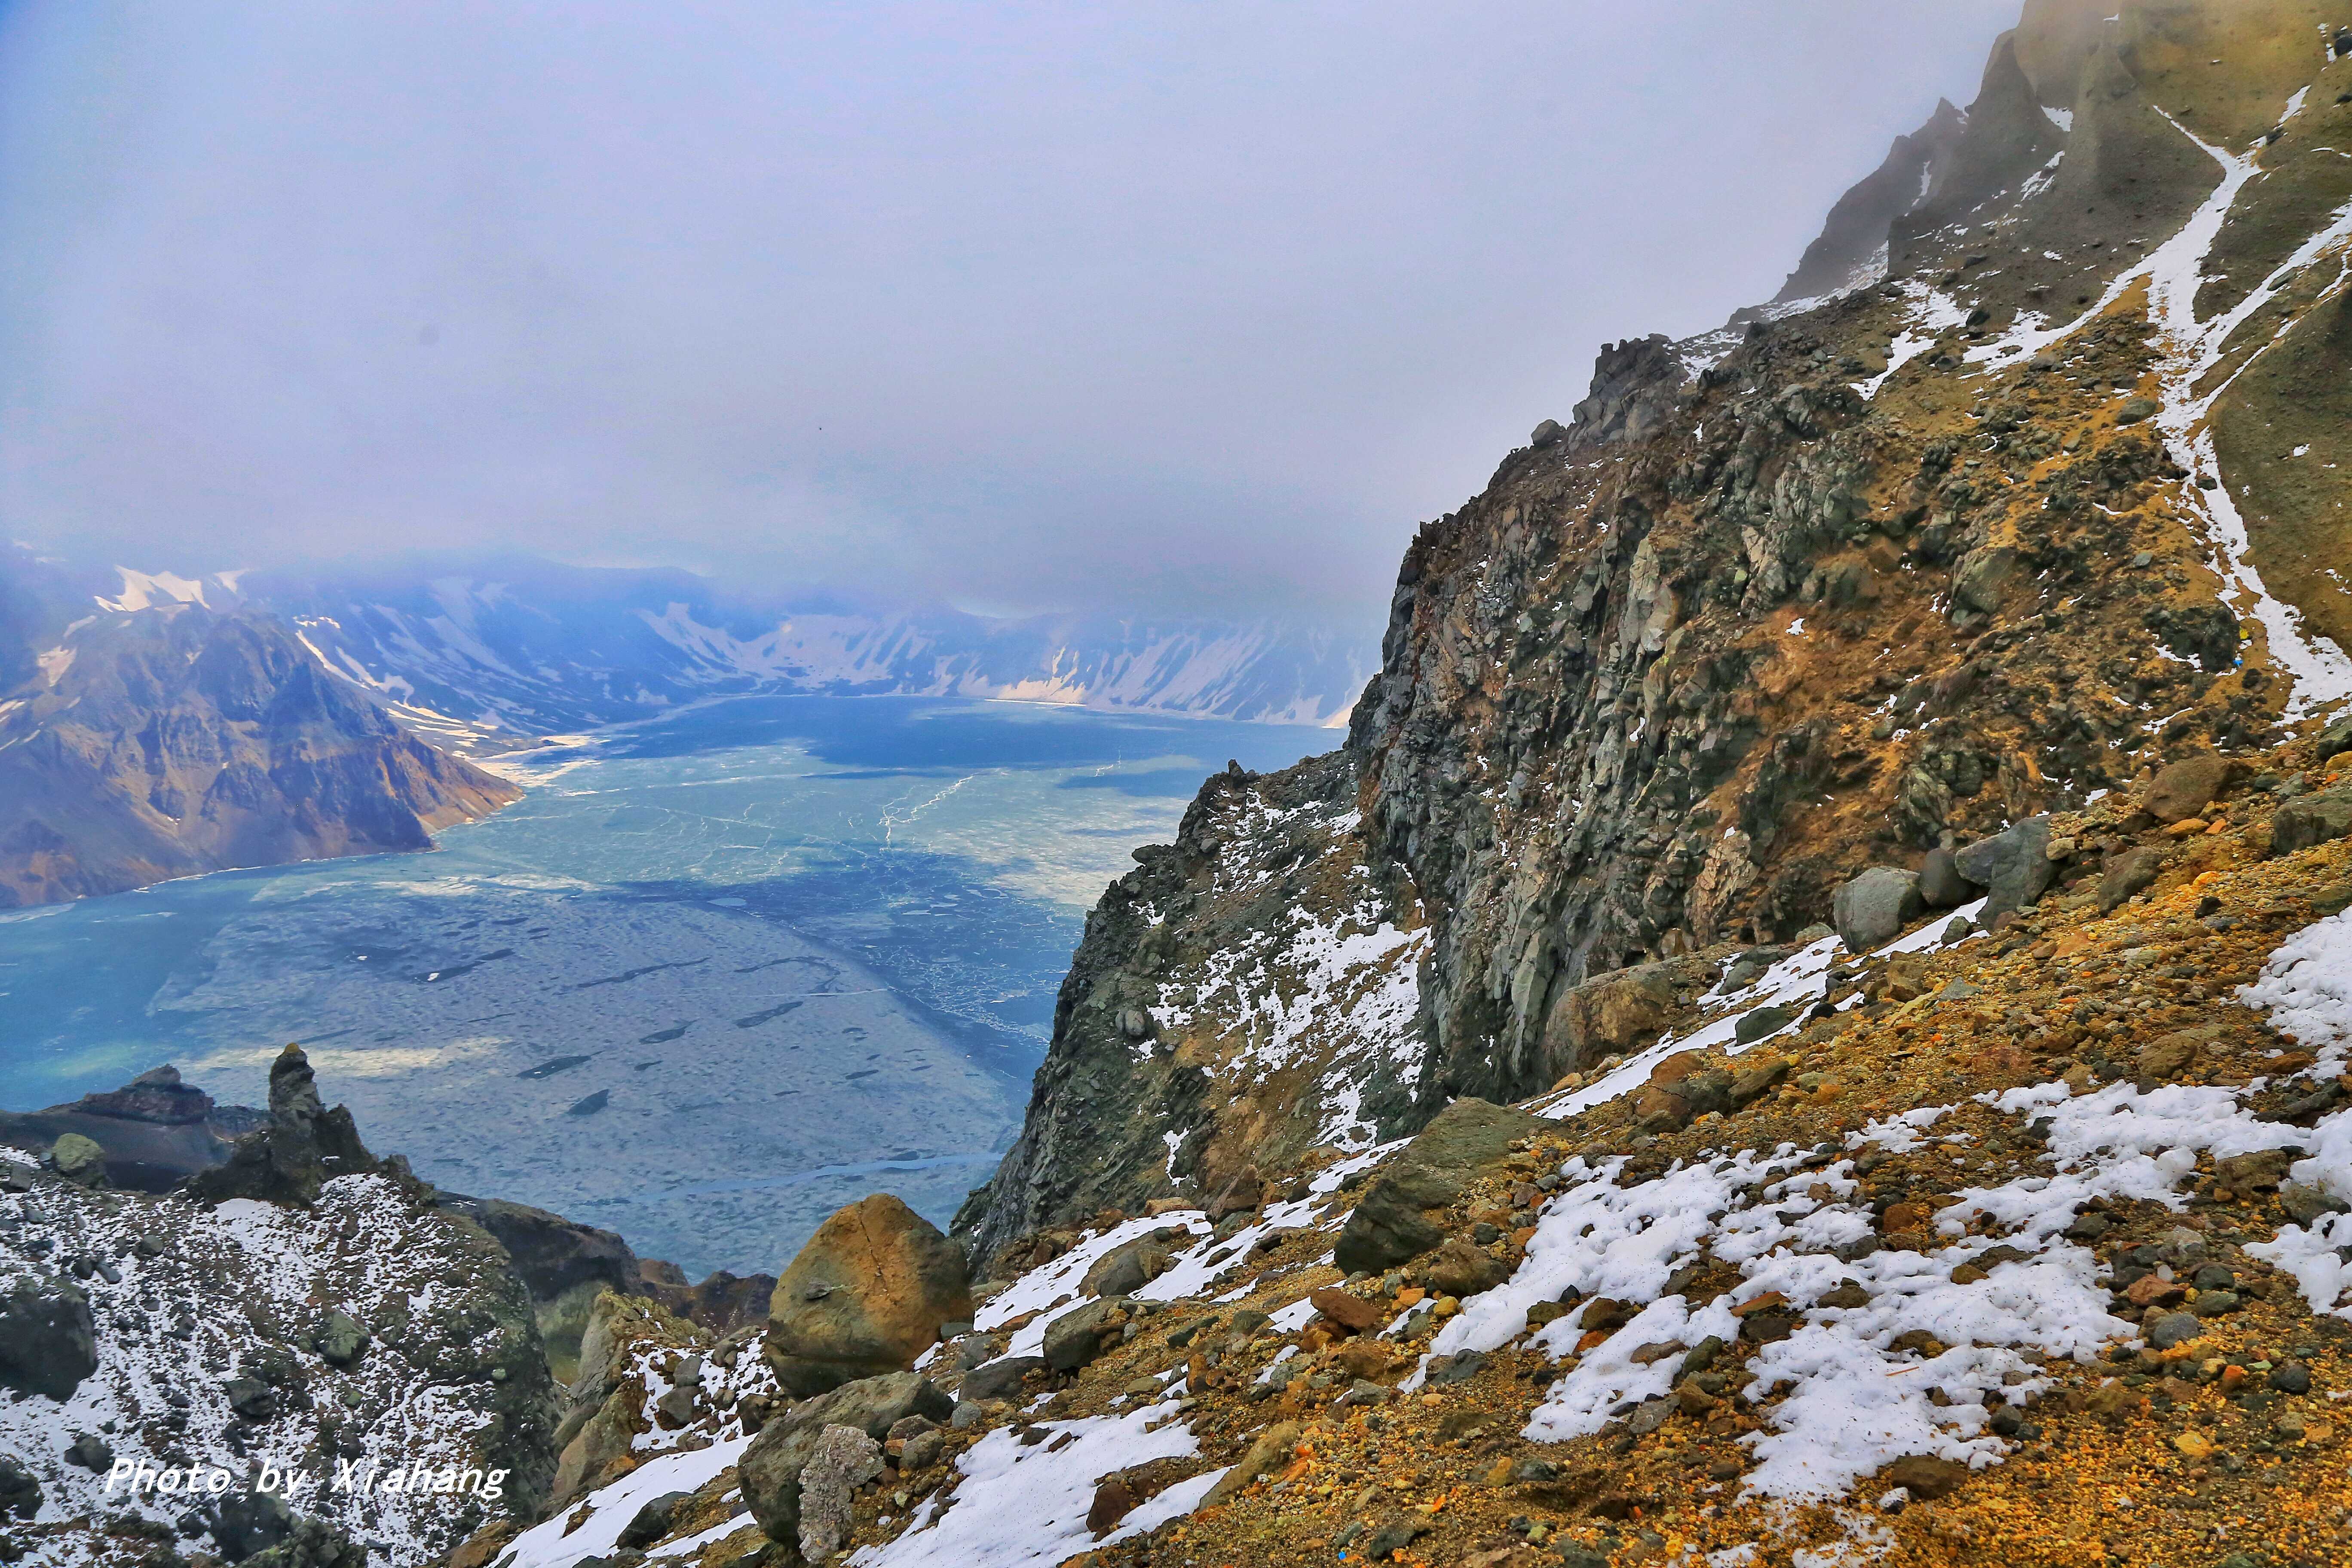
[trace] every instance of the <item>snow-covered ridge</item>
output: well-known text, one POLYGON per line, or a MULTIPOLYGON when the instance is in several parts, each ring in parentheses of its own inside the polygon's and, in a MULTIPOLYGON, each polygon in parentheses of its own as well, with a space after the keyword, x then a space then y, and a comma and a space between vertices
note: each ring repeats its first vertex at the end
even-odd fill
POLYGON ((543 1478, 517 1476, 493 1405, 515 1355, 537 1356, 537 1344, 509 1345, 477 1283, 485 1262, 457 1226, 387 1176, 362 1174, 331 1180, 310 1211, 236 1198, 209 1209, 192 1202, 130 1198, 51 1181, 21 1194, 0 1194, 0 1279, 42 1278, 68 1268, 96 1321, 97 1366, 62 1403, 39 1394, 0 1402, 0 1448, 30 1469, 44 1495, 26 1543, 36 1563, 77 1562, 76 1518, 128 1512, 197 1539, 216 1529, 222 1498, 243 1500, 262 1464, 297 1481, 275 1493, 294 1513, 320 1518, 368 1547, 370 1560, 405 1568, 434 1562, 482 1521, 524 1500, 543 1478), (355 1352, 329 1359, 331 1310, 366 1336, 355 1352), (192 1493, 186 1476, 229 1478, 192 1493), (172 1479, 131 1489, 141 1473, 172 1479), (406 1480, 421 1466, 429 1479, 420 1489, 406 1480))

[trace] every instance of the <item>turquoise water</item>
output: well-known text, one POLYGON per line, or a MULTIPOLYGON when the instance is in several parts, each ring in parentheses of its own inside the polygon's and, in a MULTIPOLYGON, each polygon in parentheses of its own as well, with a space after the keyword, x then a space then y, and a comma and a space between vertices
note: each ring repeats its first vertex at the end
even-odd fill
POLYGON ((922 699, 739 699, 532 753, 509 770, 530 793, 491 819, 445 832, 436 851, 218 874, 104 899, 0 916, 0 1105, 20 1110, 66 1100, 169 1059, 221 1100, 257 1102, 274 1051, 299 1039, 374 1150, 406 1153, 421 1174, 451 1189, 529 1202, 623 1232, 640 1251, 688 1268, 774 1269, 832 1208, 886 1189, 942 1223, 1014 1133, 1085 911, 1141 843, 1167 840, 1202 778, 1233 757, 1255 769, 1281 766, 1337 742, 1331 731, 922 699))

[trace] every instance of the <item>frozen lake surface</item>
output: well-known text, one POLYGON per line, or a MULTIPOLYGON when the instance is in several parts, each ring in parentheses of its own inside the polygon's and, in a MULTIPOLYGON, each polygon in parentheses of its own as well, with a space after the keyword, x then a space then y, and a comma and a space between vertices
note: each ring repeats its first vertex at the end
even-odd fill
POLYGON ((639 1252, 703 1271, 775 1269, 826 1213, 870 1191, 890 1190, 942 1225, 1014 1133, 1085 911, 1142 843, 1167 840, 1202 778, 1227 762, 1276 768, 1338 743, 1335 731, 926 699, 736 699, 530 755, 509 770, 530 793, 492 819, 444 833, 438 851, 218 874, 131 893, 0 916, 0 1105, 24 1110, 68 1100, 169 1059, 220 1100, 261 1102, 268 1058, 299 1040, 376 1152, 406 1153, 421 1175, 454 1190, 536 1204, 624 1233, 639 1252))

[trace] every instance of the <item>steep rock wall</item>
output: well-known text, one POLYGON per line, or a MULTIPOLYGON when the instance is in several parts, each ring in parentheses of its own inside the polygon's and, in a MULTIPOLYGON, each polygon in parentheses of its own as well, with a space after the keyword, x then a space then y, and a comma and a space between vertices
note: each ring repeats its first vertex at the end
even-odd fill
MULTIPOLYGON (((1317 779, 1353 778, 1360 820, 1336 850, 1424 924, 1420 1051, 1375 1131, 1408 1131, 1456 1096, 1520 1099, 1614 1047, 1578 989, 1624 968, 1729 944, 1775 943, 1828 918, 1837 884, 1874 862, 1898 865, 2133 782, 2169 758, 2262 745, 2352 689, 2352 664, 2248 570, 2247 551, 2304 549, 2282 523, 2342 504, 2341 481, 2241 521, 2205 432, 2216 389, 2247 367, 2246 397, 2326 378, 2352 227, 2307 152, 2352 132, 2352 59, 2318 47, 2311 7, 2284 0, 2258 5, 2131 5, 2084 50, 2070 134, 2004 38, 1969 124, 1985 146, 1946 181, 1952 201, 1898 219, 1898 276, 1682 343, 1640 339, 1607 349, 1569 427, 1547 421, 1465 507, 1423 526, 1402 562, 1382 657, 1339 758, 1310 764, 1317 779), (2226 42, 2246 68, 2196 77, 2180 61, 2226 42), (2273 120, 2279 132, 2216 147, 2185 127, 2237 128, 2273 120)), ((1160 1105, 1073 1070, 1100 1049, 1064 1019, 1006 1173, 966 1212, 990 1241, 1183 1184, 1151 1131, 1198 1127, 1208 1100, 1160 1105)), ((1108 898, 1079 964, 1141 999, 1179 974, 1175 955, 1257 938, 1247 910, 1213 921, 1171 903, 1136 923, 1140 888, 1108 898)), ((1182 851, 1195 879, 1222 846, 1203 839, 1182 851)), ((1299 788, 1296 773, 1251 788, 1299 788)))

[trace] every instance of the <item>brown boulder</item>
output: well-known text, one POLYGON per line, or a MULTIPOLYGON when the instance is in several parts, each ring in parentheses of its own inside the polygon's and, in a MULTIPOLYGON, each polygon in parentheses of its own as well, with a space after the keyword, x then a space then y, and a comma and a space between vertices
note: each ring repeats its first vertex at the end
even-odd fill
POLYGON ((2148 1043, 2136 1054, 2137 1080, 2142 1090, 2176 1079, 2193 1064, 2200 1051, 2221 1039, 2227 1031, 2223 1026, 2208 1026, 2168 1033, 2148 1043))
POLYGON ((1209 1200, 1206 1212, 1213 1221, 1222 1220, 1230 1214, 1256 1211, 1264 1198, 1264 1186, 1258 1172, 1254 1165, 1245 1167, 1224 1183, 1209 1200))
POLYGON ((2140 803, 2141 807, 2161 823, 2170 824, 2199 816, 2221 790, 2228 777, 2228 763, 2219 756, 2208 755, 2189 758, 2168 765, 2155 775, 2140 803))
POLYGON ((1934 1500, 1946 1496, 1970 1475, 1969 1466, 1926 1455, 1911 1455, 1896 1461, 1883 1473, 1883 1478, 1890 1487, 1904 1487, 1915 1499, 1934 1500))
POLYGON ((1614 972, 1563 992, 1552 1004, 1543 1035, 1544 1067, 1549 1079, 1570 1070, 1582 1070, 1610 1054, 1626 1054, 1654 1040, 1683 1008, 1698 975, 1688 961, 1664 961, 1614 972))
POLYGON ((1112 1530, 1139 1505, 1141 1500, 1123 1477, 1114 1474, 1098 1483, 1087 1514, 1087 1526, 1091 1538, 1099 1539, 1112 1530))
POLYGON ((1335 1287, 1327 1287, 1314 1290, 1308 1298, 1318 1312, 1324 1318, 1352 1333, 1361 1332, 1377 1325, 1383 1319, 1382 1310, 1376 1304, 1335 1287))
POLYGON ((1442 1293, 1463 1299, 1493 1288, 1508 1278, 1510 1270, 1484 1250, 1457 1237, 1445 1242, 1422 1267, 1424 1278, 1442 1293))
POLYGON ((1637 1091, 1632 1103, 1636 1124, 1648 1131, 1678 1130, 1690 1120, 1691 1109, 1686 1098, 1655 1083, 1647 1083, 1637 1091))
POLYGON ((771 1299, 765 1354, 786 1391, 805 1399, 851 1382, 910 1369, 916 1358, 937 1341, 941 1324, 971 1319, 972 1310, 962 1252, 894 1195, 875 1194, 836 1212, 822 1225, 780 1278, 771 1299))

